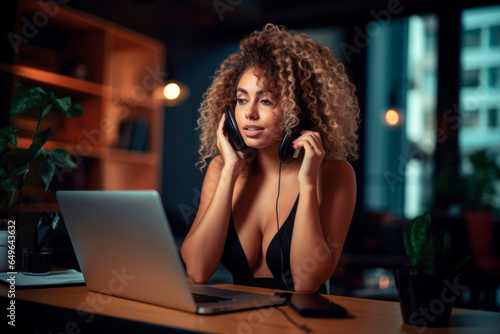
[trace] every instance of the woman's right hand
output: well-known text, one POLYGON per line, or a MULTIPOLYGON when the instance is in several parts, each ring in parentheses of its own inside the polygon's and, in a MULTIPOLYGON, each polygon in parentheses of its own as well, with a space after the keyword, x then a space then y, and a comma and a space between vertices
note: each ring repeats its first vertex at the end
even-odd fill
POLYGON ((223 170, 230 173, 235 177, 239 175, 243 169, 245 163, 244 160, 244 153, 239 151, 235 151, 224 132, 225 121, 227 116, 223 114, 218 126, 217 135, 217 146, 219 150, 224 161, 224 165, 223 170))

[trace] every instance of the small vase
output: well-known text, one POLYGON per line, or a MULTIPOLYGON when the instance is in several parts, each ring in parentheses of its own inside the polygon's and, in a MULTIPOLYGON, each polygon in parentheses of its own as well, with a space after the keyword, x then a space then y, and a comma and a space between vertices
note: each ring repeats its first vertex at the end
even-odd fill
POLYGON ((425 327, 444 327, 448 326, 454 302, 463 291, 464 287, 458 284, 458 277, 451 278, 443 275, 432 275, 412 274, 411 269, 399 269, 395 271, 395 279, 398 292, 403 320, 406 324, 425 327))

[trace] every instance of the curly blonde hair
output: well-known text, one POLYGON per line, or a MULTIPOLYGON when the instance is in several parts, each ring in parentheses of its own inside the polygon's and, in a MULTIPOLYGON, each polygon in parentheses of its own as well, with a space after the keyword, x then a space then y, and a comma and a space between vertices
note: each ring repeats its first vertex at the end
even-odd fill
POLYGON ((199 109, 200 113, 196 130, 201 129, 199 153, 201 158, 197 165, 202 170, 207 164, 207 160, 219 154, 216 142, 216 133, 225 105, 231 105, 234 111, 237 85, 241 76, 246 69, 253 67, 259 69, 259 77, 262 76, 263 89, 271 94, 272 98, 282 108, 284 120, 281 124, 281 129, 289 133, 299 121, 298 115, 302 114, 313 126, 312 130, 320 133, 326 154, 325 160, 357 158, 357 133, 359 118, 359 108, 354 85, 350 81, 342 64, 332 56, 328 48, 320 45, 306 35, 271 24, 266 24, 264 28, 254 32, 240 42, 240 53, 230 55, 220 66, 215 73, 213 81, 203 96, 203 100, 199 109))

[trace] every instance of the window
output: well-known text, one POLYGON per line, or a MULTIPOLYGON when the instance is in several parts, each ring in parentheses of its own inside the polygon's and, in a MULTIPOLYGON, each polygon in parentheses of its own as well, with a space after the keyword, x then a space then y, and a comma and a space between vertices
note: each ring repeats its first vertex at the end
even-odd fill
POLYGON ((465 87, 478 87, 480 82, 480 72, 477 68, 473 70, 467 70, 463 71, 462 78, 462 86, 465 87))
POLYGON ((488 43, 492 46, 500 46, 500 25, 498 25, 490 27, 489 31, 490 39, 490 43, 488 43))
POLYGON ((494 128, 498 127, 498 109, 496 108, 492 108, 488 109, 488 127, 490 128, 494 128))
POLYGON ((500 85, 500 67, 493 67, 495 68, 490 68, 488 71, 488 82, 490 87, 499 87, 500 85))
POLYGON ((364 201, 366 210, 381 211, 390 211, 395 217, 411 219, 427 210, 433 189, 432 185, 434 153, 436 141, 437 47, 437 18, 433 15, 420 16, 416 15, 406 18, 394 19, 370 38, 367 55, 367 78, 365 136, 365 154, 364 201), (384 122, 384 116, 389 109, 395 110, 400 116, 401 122, 391 126, 384 122))
POLYGON ((463 43, 465 47, 479 47, 481 43, 481 29, 477 28, 475 29, 466 30, 464 33, 463 39, 463 43))
POLYGON ((485 150, 500 159, 500 132, 499 126, 500 94, 500 47, 500 6, 492 6, 490 7, 481 7, 464 10, 461 17, 463 30, 462 34, 461 66, 462 70, 459 109, 461 124, 459 131, 459 151, 462 155, 461 160, 462 173, 466 174, 467 156, 479 150, 485 150), (472 47, 470 43, 465 43, 473 31, 478 29, 482 31, 481 43, 480 47, 472 47), (469 89, 474 86, 477 89, 469 89))
POLYGON ((470 111, 463 111, 461 121, 462 119, 462 123, 461 125, 466 128, 478 128, 479 126, 479 111, 477 110, 472 110, 470 111))

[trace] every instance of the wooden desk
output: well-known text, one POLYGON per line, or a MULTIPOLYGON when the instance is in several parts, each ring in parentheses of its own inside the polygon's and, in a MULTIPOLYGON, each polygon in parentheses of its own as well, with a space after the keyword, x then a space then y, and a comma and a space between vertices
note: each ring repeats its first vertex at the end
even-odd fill
MULTIPOLYGON (((93 293, 84 286, 26 290, 16 290, 16 327, 22 326, 31 332, 38 327, 44 333, 95 333, 110 330, 117 334, 125 332, 144 333, 185 333, 194 332, 250 334, 257 333, 306 333, 289 321, 284 313, 299 325, 305 325, 314 333, 500 333, 500 313, 459 309, 454 309, 449 328, 434 328, 416 327, 404 324, 400 315, 399 303, 337 296, 326 297, 343 306, 348 310, 349 316, 345 319, 329 319, 303 318, 287 306, 279 306, 281 312, 274 308, 259 309, 216 315, 196 315, 130 300, 93 293)), ((5 328, 8 287, 0 284, 1 316, 1 328, 5 328)), ((213 285, 258 293, 273 294, 274 290, 224 284, 213 285)))

